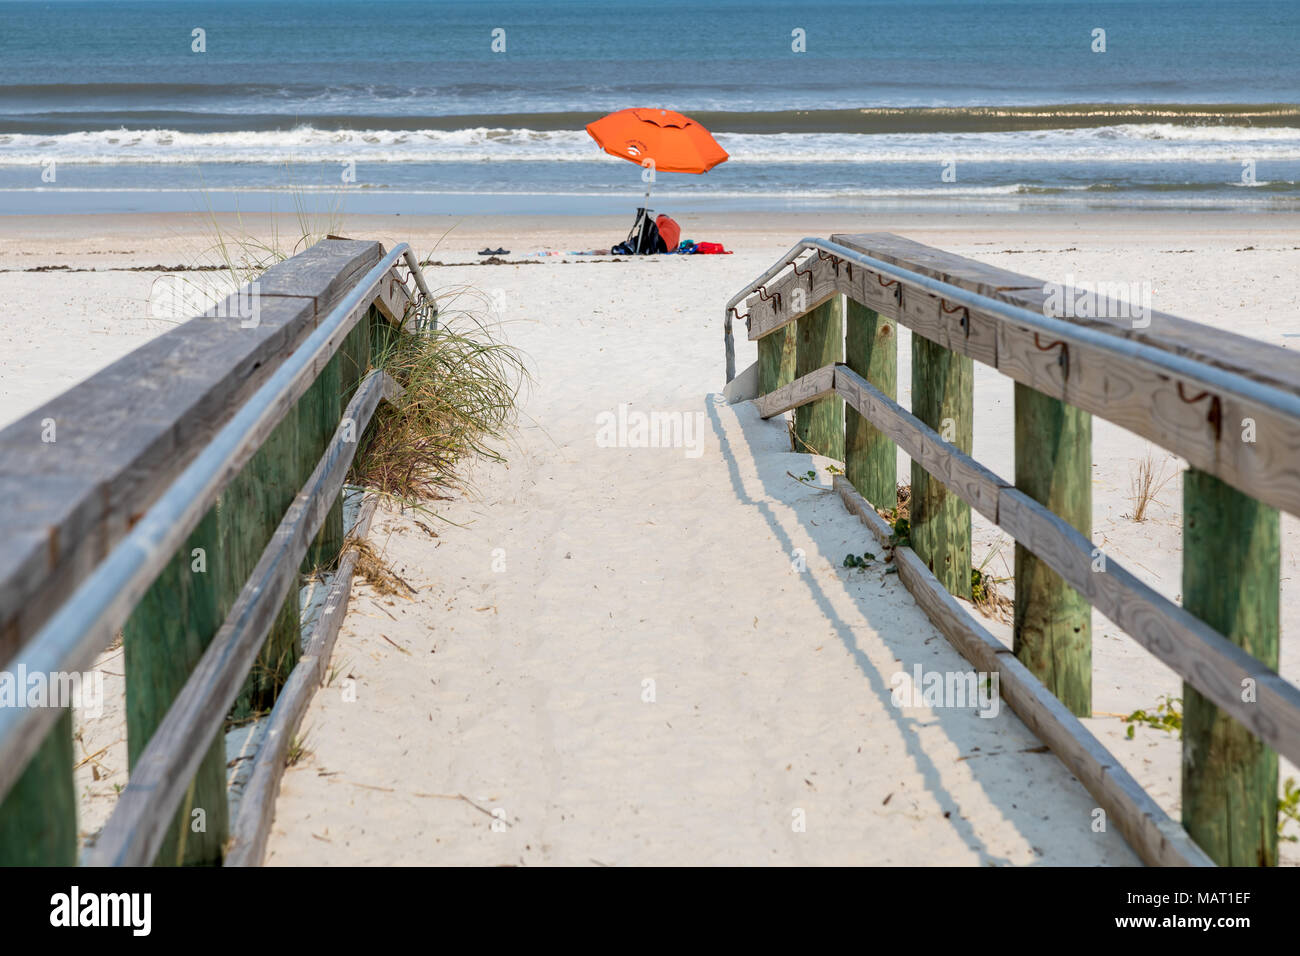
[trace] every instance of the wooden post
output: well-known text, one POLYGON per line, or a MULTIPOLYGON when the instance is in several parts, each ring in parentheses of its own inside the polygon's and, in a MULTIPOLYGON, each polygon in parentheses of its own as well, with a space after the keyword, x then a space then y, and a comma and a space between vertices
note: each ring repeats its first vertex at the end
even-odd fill
MULTIPOLYGON (((1024 546, 1015 544, 1015 602, 1013 643, 1015 656, 1076 716, 1091 716, 1091 604, 1024 546)), ((1015 487, 1051 510, 1088 538, 1091 534, 1091 415, 1017 382, 1015 386, 1015 487)))
MULTIPOLYGON (((843 361, 844 342, 842 296, 836 296, 799 319, 795 325, 796 344, 795 377, 800 377, 825 366, 843 361)), ((843 461, 844 455, 844 402, 839 396, 832 395, 795 409, 796 451, 809 451, 830 458, 843 461)))
MULTIPOLYGON (((228 486, 219 503, 226 559, 226 582, 222 593, 224 614, 232 606, 310 470, 304 471, 299 457, 298 438, 301 428, 303 398, 296 407, 287 414, 238 476, 228 486)), ((285 600, 230 714, 238 722, 271 709, 301 652, 301 630, 298 588, 294 588, 285 600)))
MULTIPOLYGON (((137 605, 122 630, 126 687, 128 759, 133 767, 224 619, 226 607, 220 596, 223 586, 221 528, 215 507, 204 518, 137 605)), ((219 734, 210 746, 154 862, 159 865, 220 865, 229 827, 226 782, 226 756, 224 735, 219 734)))
MULTIPOLYGON (((889 438, 874 427, 853 408, 845 406, 845 477, 862 496, 876 508, 890 510, 897 508, 897 448, 889 438)), ((896 400, 897 366, 897 335, 894 321, 850 299, 846 308, 846 364, 887 396, 896 400)))
POLYGON ((346 338, 340 350, 341 362, 341 406, 346 407, 369 368, 371 357, 371 326, 376 321, 382 321, 382 317, 378 309, 372 305, 365 316, 356 325, 346 338))
MULTIPOLYGON (((1278 511, 1253 499, 1208 474, 1192 468, 1184 474, 1184 549, 1182 587, 1184 607, 1274 670, 1279 660, 1280 531, 1278 511)), ((1277 864, 1277 798, 1279 769, 1277 754, 1185 683, 1183 693, 1182 823, 1191 836, 1217 864, 1224 866, 1272 866, 1277 864)), ((1240 688, 1244 696, 1252 689, 1240 688)))
POLYGON ((795 373, 795 325, 788 325, 782 329, 758 339, 759 395, 766 394, 792 381, 795 373))
POLYGON ((32 757, 26 769, 0 804, 0 866, 74 866, 77 858, 77 821, 75 788, 73 774, 74 759, 72 714, 68 710, 52 728, 45 741, 32 757))
POLYGON ((375 309, 370 316, 369 327, 370 365, 377 368, 383 367, 387 355, 395 348, 401 334, 397 326, 390 322, 375 309))
MULTIPOLYGON (((910 528, 912 548, 951 595, 971 597, 971 519, 969 506, 913 461, 911 467, 910 528)), ((912 339, 912 413, 967 455, 972 451, 973 424, 973 366, 971 358, 959 355, 913 332, 912 339)))
MULTIPOLYGON (((301 482, 311 473, 324 453, 339 423, 342 411, 342 357, 342 347, 331 358, 320 375, 304 395, 299 404, 301 411, 298 441, 301 482)), ((331 568, 341 553, 344 538, 341 494, 329 511, 316 538, 304 558, 301 567, 304 574, 331 568)))

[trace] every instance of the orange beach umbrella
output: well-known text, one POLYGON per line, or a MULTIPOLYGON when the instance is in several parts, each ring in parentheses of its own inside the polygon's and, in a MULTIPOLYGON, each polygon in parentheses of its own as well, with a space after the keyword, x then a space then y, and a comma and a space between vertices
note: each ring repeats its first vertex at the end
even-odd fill
POLYGON ((707 129, 695 121, 675 111, 656 108, 631 108, 612 113, 588 125, 586 129, 595 141, 610 154, 658 171, 702 174, 728 159, 728 154, 717 143, 707 129))

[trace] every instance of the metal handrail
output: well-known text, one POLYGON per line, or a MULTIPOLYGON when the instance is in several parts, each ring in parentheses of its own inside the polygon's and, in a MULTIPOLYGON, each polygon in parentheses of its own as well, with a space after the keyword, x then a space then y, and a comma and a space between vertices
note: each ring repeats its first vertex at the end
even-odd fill
POLYGON ((727 381, 734 379, 734 347, 731 321, 733 308, 784 269, 792 265, 795 258, 806 251, 819 250, 942 297, 949 302, 1024 324, 1057 338, 1071 339, 1149 363, 1172 375, 1197 380, 1218 389, 1248 398, 1300 421, 1300 396, 1223 369, 1146 344, 1053 317, 963 288, 864 254, 829 240, 807 237, 795 244, 776 264, 730 299, 726 308, 724 326, 728 360, 727 381))
MULTIPOLYGON (((137 602, 208 511, 222 491, 316 377, 315 371, 343 340, 335 334, 355 319, 354 314, 374 299, 375 288, 399 258, 404 257, 422 292, 428 288, 409 244, 400 243, 373 267, 227 422, 89 576, 9 662, 9 669, 25 668, 27 673, 81 672, 89 667, 129 616, 137 602)), ((56 707, 0 707, 0 800, 9 791, 63 710, 56 707)))
POLYGON ((415 281, 419 291, 424 298, 432 307, 431 316, 429 320, 432 330, 437 330, 437 310, 436 299, 427 284, 417 257, 407 243, 403 243, 394 249, 394 253, 399 249, 404 249, 404 256, 408 269, 415 281))

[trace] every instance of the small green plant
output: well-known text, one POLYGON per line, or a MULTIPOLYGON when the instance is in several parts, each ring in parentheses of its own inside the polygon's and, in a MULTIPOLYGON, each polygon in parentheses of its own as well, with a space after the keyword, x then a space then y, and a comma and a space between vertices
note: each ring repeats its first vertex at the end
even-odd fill
POLYGON ((892 533, 887 543, 889 547, 894 548, 906 546, 910 546, 910 520, 906 517, 898 517, 891 523, 892 533))
POLYGON ((310 754, 305 745, 305 735, 299 735, 295 734, 292 739, 286 754, 286 766, 291 767, 295 766, 306 756, 310 754))
POLYGON ((1129 725, 1126 732, 1127 739, 1133 739, 1137 725, 1142 724, 1171 733, 1177 731, 1181 738, 1182 714, 1179 708, 1182 703, 1182 698, 1177 698, 1166 695, 1162 695, 1154 711, 1139 709, 1122 719, 1129 725))
POLYGON ((346 669, 350 667, 351 659, 338 663, 332 664, 325 684, 326 688, 332 686, 337 679, 346 669))
POLYGON ((1295 778, 1288 777, 1284 784, 1284 795, 1279 799, 1278 808, 1278 830, 1279 838, 1289 842, 1300 842, 1300 836, 1284 832, 1288 822, 1293 822, 1300 828, 1300 787, 1297 786, 1295 778))
POLYGON ((848 568, 853 568, 864 569, 876 558, 875 553, 865 552, 861 555, 849 554, 844 558, 843 567, 848 568))

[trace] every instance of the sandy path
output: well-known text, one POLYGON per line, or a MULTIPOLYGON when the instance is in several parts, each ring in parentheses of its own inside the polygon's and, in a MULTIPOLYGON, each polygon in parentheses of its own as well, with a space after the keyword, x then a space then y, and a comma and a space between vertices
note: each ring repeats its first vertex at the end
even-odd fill
POLYGON ((1135 859, 1117 835, 1091 832, 1091 798, 1008 710, 984 719, 973 708, 901 709, 890 704, 890 675, 901 670, 968 670, 892 576, 841 568, 843 557, 872 543, 835 496, 791 480, 811 467, 809 457, 789 453, 781 424, 760 422, 750 405, 729 407, 715 394, 721 356, 715 303, 763 266, 763 253, 740 259, 473 270, 438 277, 499 284, 512 339, 533 354, 537 379, 511 466, 479 469, 480 501, 453 503, 436 541, 409 519, 382 515, 371 538, 420 594, 412 601, 360 589, 334 655, 340 676, 318 695, 306 720, 309 757, 286 773, 268 856, 270 864, 421 863, 1132 863, 1135 859), (639 410, 684 413, 703 425, 701 449, 598 447, 596 417, 624 402, 639 410), (590 301, 592 287, 609 290, 600 312, 566 308, 566 300, 590 301), (806 572, 791 569, 794 549, 805 551, 806 572))

